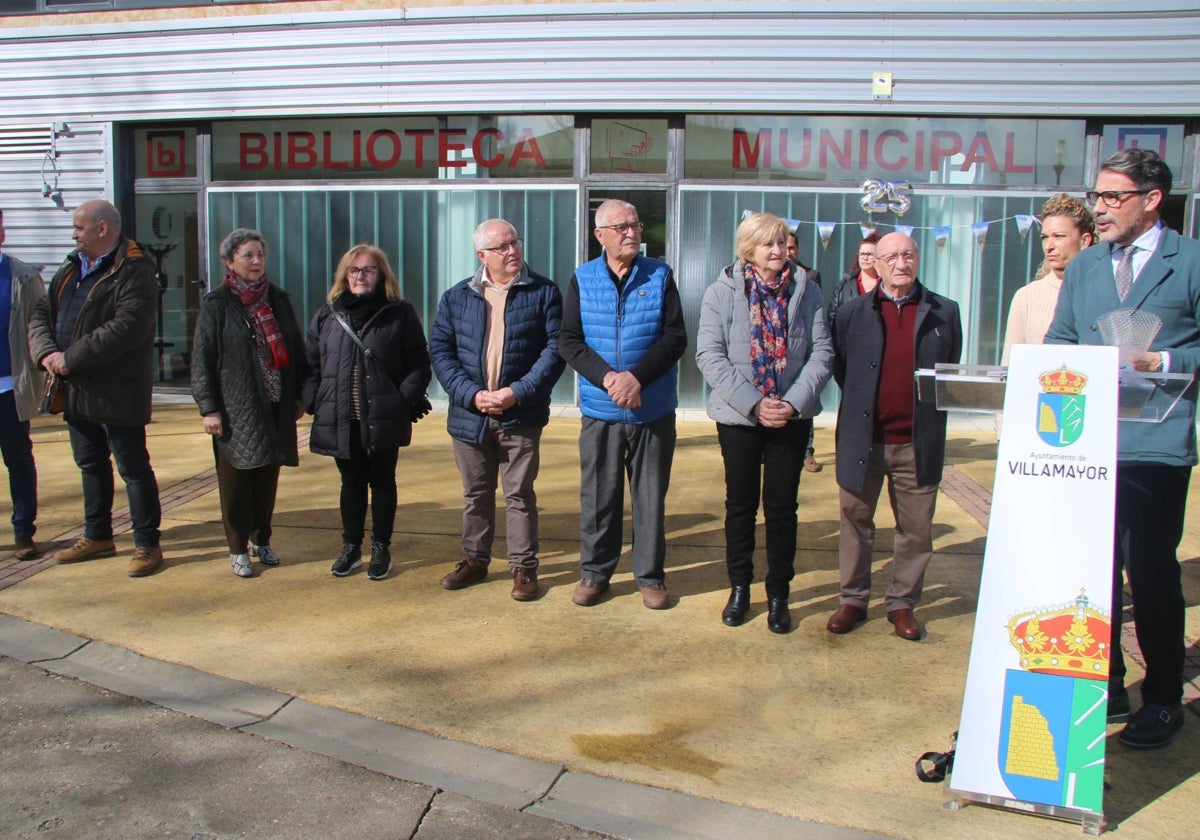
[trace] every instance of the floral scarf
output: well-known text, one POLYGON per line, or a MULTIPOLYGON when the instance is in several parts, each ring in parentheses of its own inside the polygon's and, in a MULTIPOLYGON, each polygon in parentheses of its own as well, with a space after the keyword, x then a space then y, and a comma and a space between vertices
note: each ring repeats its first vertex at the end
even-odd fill
POLYGON ((765 281, 750 263, 744 265, 744 282, 749 301, 750 319, 750 355, 754 384, 764 395, 778 398, 782 392, 781 380, 786 367, 789 293, 793 270, 789 262, 771 284, 765 281))
POLYGON ((289 363, 289 356, 285 341, 268 300, 269 281, 265 274, 256 282, 250 284, 230 269, 224 278, 224 282, 237 297, 253 317, 257 332, 270 350, 270 366, 278 371, 289 363))

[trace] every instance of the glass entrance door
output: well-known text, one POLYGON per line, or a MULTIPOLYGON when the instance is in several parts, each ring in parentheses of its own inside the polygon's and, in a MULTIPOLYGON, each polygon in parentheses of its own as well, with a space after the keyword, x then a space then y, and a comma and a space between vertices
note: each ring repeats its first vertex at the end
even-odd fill
POLYGON ((589 188, 587 230, 588 260, 600 257, 601 247, 593 234, 595 209, 604 201, 610 199, 624 200, 635 206, 644 227, 642 237, 643 255, 671 263, 670 242, 668 225, 669 195, 667 189, 630 189, 599 187, 589 188))
POLYGON ((196 192, 138 194, 135 199, 135 235, 155 263, 158 289, 157 329, 155 343, 156 382, 188 387, 190 377, 190 363, 195 322, 204 290, 201 278, 198 218, 198 197, 196 192))

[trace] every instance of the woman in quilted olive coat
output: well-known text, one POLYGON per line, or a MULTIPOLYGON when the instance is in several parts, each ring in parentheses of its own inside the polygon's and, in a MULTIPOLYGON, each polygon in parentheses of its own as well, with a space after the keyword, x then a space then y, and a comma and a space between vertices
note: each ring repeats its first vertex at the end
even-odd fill
POLYGON ((269 281, 266 271, 266 244, 260 232, 242 228, 231 232, 220 245, 219 255, 228 268, 222 285, 206 296, 197 322, 192 363, 192 391, 203 419, 204 431, 213 436, 221 509, 234 573, 243 578, 254 575, 249 556, 255 555, 264 566, 277 566, 281 559, 270 546, 271 527, 280 467, 298 465, 296 421, 304 412, 299 389, 307 373, 302 334, 287 294, 269 281))

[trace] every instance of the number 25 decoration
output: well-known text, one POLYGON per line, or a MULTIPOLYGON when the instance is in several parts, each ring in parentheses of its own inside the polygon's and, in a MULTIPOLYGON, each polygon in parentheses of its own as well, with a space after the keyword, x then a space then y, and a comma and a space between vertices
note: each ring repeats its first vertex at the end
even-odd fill
POLYGON ((887 182, 876 179, 869 179, 864 181, 861 188, 864 193, 860 203, 864 210, 870 213, 894 212, 898 216, 903 215, 911 206, 911 194, 912 187, 909 181, 887 182))

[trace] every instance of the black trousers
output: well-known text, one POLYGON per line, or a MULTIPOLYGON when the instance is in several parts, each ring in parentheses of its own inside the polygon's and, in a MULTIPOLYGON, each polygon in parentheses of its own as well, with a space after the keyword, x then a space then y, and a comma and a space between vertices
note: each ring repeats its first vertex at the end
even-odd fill
POLYGON ((372 518, 372 541, 388 546, 393 533, 397 502, 397 492, 395 473, 398 457, 398 449, 393 447, 366 452, 361 443, 359 422, 353 422, 350 431, 351 458, 335 458, 341 477, 340 509, 343 527, 343 542, 361 545, 364 537, 369 487, 372 518))
POLYGON ((1162 465, 1118 465, 1113 585, 1113 638, 1109 679, 1111 687, 1123 686, 1126 669, 1119 642, 1123 569, 1128 576, 1132 596, 1137 638, 1146 663, 1146 674, 1141 691, 1143 702, 1171 706, 1181 701, 1183 684, 1185 608, 1180 567, 1176 552, 1182 536, 1191 468, 1162 465))
POLYGON ((797 536, 797 494, 812 422, 807 420, 789 421, 782 429, 716 424, 725 470, 726 494, 725 509, 726 560, 731 585, 748 585, 752 582, 756 522, 761 495, 765 524, 767 571, 765 581, 768 597, 787 598, 793 576, 797 536))
POLYGON ((276 498, 280 465, 274 464, 246 470, 235 468, 225 457, 222 450, 214 444, 221 511, 230 554, 246 554, 248 541, 260 545, 269 545, 272 531, 271 524, 276 498))

